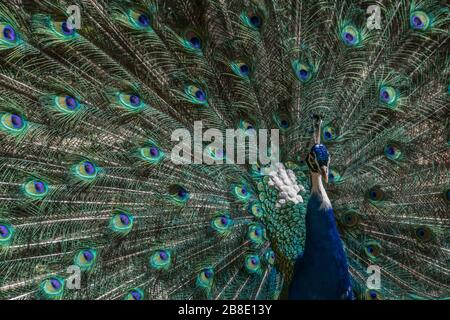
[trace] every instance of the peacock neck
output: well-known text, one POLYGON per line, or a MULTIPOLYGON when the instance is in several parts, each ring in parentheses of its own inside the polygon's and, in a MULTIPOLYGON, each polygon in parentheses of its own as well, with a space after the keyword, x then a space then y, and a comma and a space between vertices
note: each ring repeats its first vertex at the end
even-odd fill
POLYGON ((317 173, 311 173, 312 193, 313 197, 315 195, 321 199, 321 207, 319 208, 324 209, 331 208, 331 204, 323 184, 321 174, 317 173))

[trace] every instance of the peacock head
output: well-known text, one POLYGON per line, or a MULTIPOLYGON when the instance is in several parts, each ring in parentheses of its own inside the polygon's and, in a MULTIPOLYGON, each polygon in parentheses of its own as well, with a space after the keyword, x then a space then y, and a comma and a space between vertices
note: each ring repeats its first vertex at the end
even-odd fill
POLYGON ((328 183, 328 171, 330 160, 330 156, 326 146, 320 143, 320 137, 322 121, 322 117, 319 115, 311 115, 314 123, 314 144, 311 149, 311 150, 306 159, 306 162, 312 173, 316 173, 322 175, 326 183, 328 183))
POLYGON ((328 183, 328 171, 330 160, 330 156, 328 151, 324 144, 315 144, 312 148, 306 159, 306 161, 311 172, 321 174, 324 178, 325 182, 328 183))

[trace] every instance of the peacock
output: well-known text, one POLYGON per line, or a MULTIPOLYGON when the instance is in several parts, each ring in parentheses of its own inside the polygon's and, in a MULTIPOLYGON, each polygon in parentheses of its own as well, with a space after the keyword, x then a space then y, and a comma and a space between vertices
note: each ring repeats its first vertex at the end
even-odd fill
POLYGON ((26 300, 71 299, 179 300, 200 299, 346 299, 369 300, 392 299, 450 299, 450 116, 449 6, 445 1, 431 0, 71 0, 1 0, 0 13, 0 299, 26 300), (217 134, 232 129, 243 133, 245 144, 233 149, 217 143, 217 134), (235 161, 239 155, 249 158, 258 151, 272 161, 235 161), (249 141, 264 141, 263 130, 276 142, 265 149, 249 141), (177 163, 172 155, 180 148, 187 163, 177 163), (335 260, 329 259, 326 252, 334 252, 335 260), (198 122, 203 126, 198 139, 198 122))

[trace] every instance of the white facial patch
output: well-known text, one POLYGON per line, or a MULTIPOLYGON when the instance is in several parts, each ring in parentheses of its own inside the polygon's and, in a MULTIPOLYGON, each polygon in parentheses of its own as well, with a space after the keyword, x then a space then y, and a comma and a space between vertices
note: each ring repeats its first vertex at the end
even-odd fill
POLYGON ((302 196, 297 193, 301 191, 305 191, 303 186, 297 184, 297 179, 293 171, 289 169, 286 170, 284 165, 281 163, 277 163, 272 169, 273 171, 269 172, 268 175, 270 179, 268 183, 269 186, 274 186, 279 192, 278 199, 276 205, 277 209, 287 203, 287 201, 291 201, 296 204, 304 202, 302 196))

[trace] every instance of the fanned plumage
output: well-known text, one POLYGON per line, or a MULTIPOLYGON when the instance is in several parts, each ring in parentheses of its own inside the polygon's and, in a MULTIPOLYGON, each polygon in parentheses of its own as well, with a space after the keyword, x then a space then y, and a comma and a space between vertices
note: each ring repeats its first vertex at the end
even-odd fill
MULTIPOLYGON (((313 143, 311 114, 321 114, 324 120, 320 135, 331 156, 326 188, 348 260, 353 292, 356 299, 450 299, 449 130, 449 6, 441 1, 384 1, 377 3, 381 10, 381 29, 368 29, 366 10, 374 1, 188 0, 112 0, 34 1, 8 0, 0 4, 0 299, 274 299, 286 297, 296 259, 303 254, 306 233, 305 216, 312 187, 305 159, 313 143), (251 136, 251 129, 280 128, 280 162, 294 175, 304 202, 287 201, 280 206, 280 192, 259 165, 221 164, 174 164, 170 155, 177 142, 170 138, 176 129, 187 128, 193 137, 194 121, 201 121, 205 129, 242 129, 251 136), (381 267, 381 289, 366 288, 367 269, 371 264, 381 267), (77 29, 68 24, 67 6, 76 4, 80 7, 81 27, 77 29), (81 270, 81 288, 70 288, 67 267, 76 266, 81 270)), ((208 154, 216 160, 235 158, 224 150, 208 149, 208 154)))

